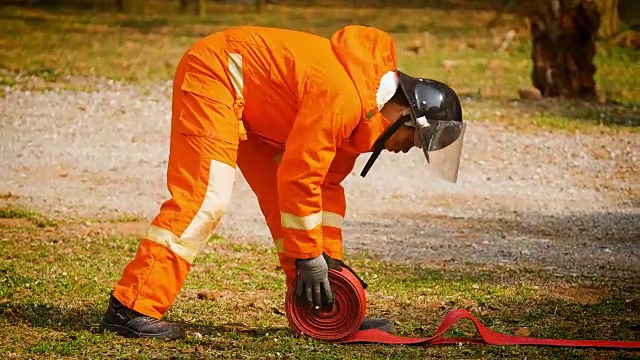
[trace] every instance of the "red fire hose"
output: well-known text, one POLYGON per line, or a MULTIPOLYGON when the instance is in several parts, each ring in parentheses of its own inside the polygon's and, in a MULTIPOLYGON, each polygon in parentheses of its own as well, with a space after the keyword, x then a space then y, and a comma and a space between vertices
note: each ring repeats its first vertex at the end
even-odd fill
POLYGON ((295 285, 289 288, 285 302, 286 314, 290 325, 298 334, 305 335, 322 340, 341 343, 370 343, 411 345, 472 343, 477 344, 500 345, 526 345, 595 348, 626 349, 640 349, 640 341, 577 340, 566 340, 544 339, 514 336, 498 333, 486 327, 469 312, 462 309, 453 310, 447 314, 434 335, 426 338, 412 338, 393 335, 377 329, 358 330, 365 317, 366 307, 366 297, 361 280, 351 271, 344 267, 340 270, 331 269, 328 275, 335 298, 335 304, 331 310, 312 310, 303 302, 297 301, 295 297, 295 285), (474 323, 481 338, 454 338, 444 337, 445 332, 460 319, 469 319, 474 323))

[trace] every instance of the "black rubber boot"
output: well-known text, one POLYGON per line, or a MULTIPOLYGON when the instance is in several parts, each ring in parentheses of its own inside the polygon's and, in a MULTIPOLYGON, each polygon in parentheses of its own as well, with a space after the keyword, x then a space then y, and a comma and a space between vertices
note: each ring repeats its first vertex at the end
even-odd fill
POLYGON ((395 325, 392 320, 387 319, 377 318, 365 318, 359 330, 376 329, 389 333, 395 333, 395 325))
POLYGON ((185 336, 184 332, 178 325, 159 320, 149 316, 144 315, 126 307, 122 304, 112 295, 110 296, 108 308, 100 323, 99 332, 109 331, 114 332, 124 337, 133 338, 147 337, 170 340, 183 338, 185 336))

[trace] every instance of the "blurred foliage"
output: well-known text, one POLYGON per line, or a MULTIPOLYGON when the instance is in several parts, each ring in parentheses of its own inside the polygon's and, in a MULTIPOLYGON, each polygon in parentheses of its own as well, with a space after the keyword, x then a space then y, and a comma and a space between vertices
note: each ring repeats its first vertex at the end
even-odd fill
MULTIPOLYGON (((180 1, 149 0, 145 4, 145 15, 116 14, 113 10, 81 10, 68 7, 0 7, 0 84, 7 86, 20 86, 35 90, 55 86, 85 88, 88 80, 94 77, 137 82, 167 81, 171 79, 179 58, 194 41, 211 33, 231 26, 256 25, 288 28, 312 33, 327 37, 346 24, 358 24, 374 26, 390 33, 397 45, 400 65, 405 71, 447 82, 466 98, 499 101, 501 107, 518 97, 518 90, 531 85, 531 41, 525 20, 507 11, 500 23, 490 29, 485 26, 496 15, 496 8, 486 4, 500 5, 501 1, 424 1, 434 7, 414 8, 357 8, 334 6, 284 6, 288 1, 280 1, 275 5, 266 3, 262 13, 251 11, 253 4, 249 1, 239 4, 210 1, 207 5, 207 15, 202 18, 195 17, 193 2, 188 14, 179 14, 180 1), (512 41, 502 50, 505 39, 510 30, 516 31, 512 41)), ((592 118, 599 123, 634 124, 638 122, 640 91, 640 52, 599 41, 595 62, 597 66, 596 79, 598 86, 606 96, 607 104, 616 108, 601 109, 596 106, 592 118)), ((482 109, 482 118, 491 118, 492 109, 482 109)), ((317 0, 318 4, 333 3, 317 0)), ((520 120, 527 114, 518 114, 520 120)))

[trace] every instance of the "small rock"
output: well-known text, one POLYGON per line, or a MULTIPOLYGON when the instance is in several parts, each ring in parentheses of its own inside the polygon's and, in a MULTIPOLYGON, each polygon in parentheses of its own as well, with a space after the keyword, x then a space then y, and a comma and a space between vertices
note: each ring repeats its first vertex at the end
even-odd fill
POLYGON ((518 90, 518 94, 521 99, 530 100, 538 100, 542 98, 542 96, 540 92, 537 88, 529 87, 531 88, 522 88, 518 90))
POLYGON ((458 61, 446 59, 442 61, 442 67, 446 70, 448 70, 457 65, 458 61))

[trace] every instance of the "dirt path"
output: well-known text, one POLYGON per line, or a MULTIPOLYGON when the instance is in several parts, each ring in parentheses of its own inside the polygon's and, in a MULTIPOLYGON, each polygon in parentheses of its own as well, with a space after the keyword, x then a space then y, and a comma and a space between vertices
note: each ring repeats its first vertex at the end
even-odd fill
MULTIPOLYGON (((367 249, 374 255, 391 261, 460 264, 464 263, 529 265, 548 268, 561 274, 638 276, 640 271, 640 175, 637 166, 640 150, 640 134, 608 135, 559 134, 546 131, 518 133, 485 121, 489 113, 482 109, 482 104, 467 99, 464 104, 468 118, 475 120, 468 129, 458 185, 450 185, 426 177, 423 167, 424 160, 416 150, 404 155, 384 154, 365 180, 357 175, 368 156, 361 157, 353 174, 345 180, 349 206, 345 231, 346 249, 367 249)), ((150 90, 110 83, 90 94, 64 91, 43 93, 10 92, 0 100, 0 169, 0 201, 25 204, 55 217, 80 217, 113 218, 120 213, 135 214, 150 219, 167 195, 164 182, 168 144, 170 99, 168 82, 150 90)), ((233 239, 254 239, 270 241, 254 196, 239 174, 230 210, 219 229, 220 233, 233 239)))

